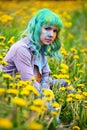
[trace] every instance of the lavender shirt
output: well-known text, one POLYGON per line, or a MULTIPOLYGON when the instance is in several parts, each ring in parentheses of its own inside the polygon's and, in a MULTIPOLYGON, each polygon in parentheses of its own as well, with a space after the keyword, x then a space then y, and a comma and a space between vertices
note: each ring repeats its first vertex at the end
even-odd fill
POLYGON ((20 40, 16 43, 13 45, 12 46, 5 57, 4 60, 8 62, 8 65, 3 67, 3 71, 6 73, 9 73, 11 76, 14 72, 15 75, 19 70, 21 76, 21 80, 29 80, 33 77, 37 78, 37 74, 40 73, 42 78, 40 83, 39 84, 36 80, 34 84, 34 85, 37 89, 38 88, 42 87, 49 88, 48 78, 49 78, 50 69, 48 65, 47 60, 44 54, 43 56, 41 52, 40 54, 40 58, 39 58, 34 54, 34 50, 31 45, 33 44, 29 41, 28 37, 26 37, 20 40))

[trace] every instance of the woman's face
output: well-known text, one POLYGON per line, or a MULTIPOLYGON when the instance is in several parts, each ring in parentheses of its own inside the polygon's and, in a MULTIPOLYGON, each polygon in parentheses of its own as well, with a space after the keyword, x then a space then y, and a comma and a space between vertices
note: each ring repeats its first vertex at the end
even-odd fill
POLYGON ((58 29, 57 31, 57 27, 53 26, 42 26, 41 29, 41 33, 40 38, 41 44, 47 45, 51 44, 55 39, 57 34, 58 29))

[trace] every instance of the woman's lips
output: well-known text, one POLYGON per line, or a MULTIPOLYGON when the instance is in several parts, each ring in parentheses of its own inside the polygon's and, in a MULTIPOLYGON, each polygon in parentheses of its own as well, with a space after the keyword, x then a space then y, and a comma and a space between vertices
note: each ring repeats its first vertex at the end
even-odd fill
POLYGON ((45 41, 49 43, 52 42, 52 39, 45 39, 45 41))

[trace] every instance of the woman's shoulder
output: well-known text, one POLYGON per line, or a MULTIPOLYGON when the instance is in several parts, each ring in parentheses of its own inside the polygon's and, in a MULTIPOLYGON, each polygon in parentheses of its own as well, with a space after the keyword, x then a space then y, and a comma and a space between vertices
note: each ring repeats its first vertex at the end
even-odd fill
POLYGON ((30 42, 27 37, 23 38, 22 38, 16 42, 16 43, 11 46, 11 49, 17 49, 21 47, 25 47, 29 45, 30 42))

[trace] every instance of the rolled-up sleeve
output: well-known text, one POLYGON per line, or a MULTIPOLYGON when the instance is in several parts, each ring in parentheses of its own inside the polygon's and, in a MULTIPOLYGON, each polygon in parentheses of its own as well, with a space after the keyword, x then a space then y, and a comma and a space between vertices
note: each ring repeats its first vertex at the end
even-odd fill
MULTIPOLYGON (((28 49, 24 47, 19 47, 21 48, 18 48, 14 57, 13 56, 13 60, 15 64, 17 69, 20 73, 21 77, 21 80, 30 80, 31 78, 35 78, 34 72, 33 71, 33 67, 31 61, 32 63, 31 58, 31 54, 28 49)), ((34 85, 37 89, 38 87, 39 89, 40 85, 36 80, 34 85)))

